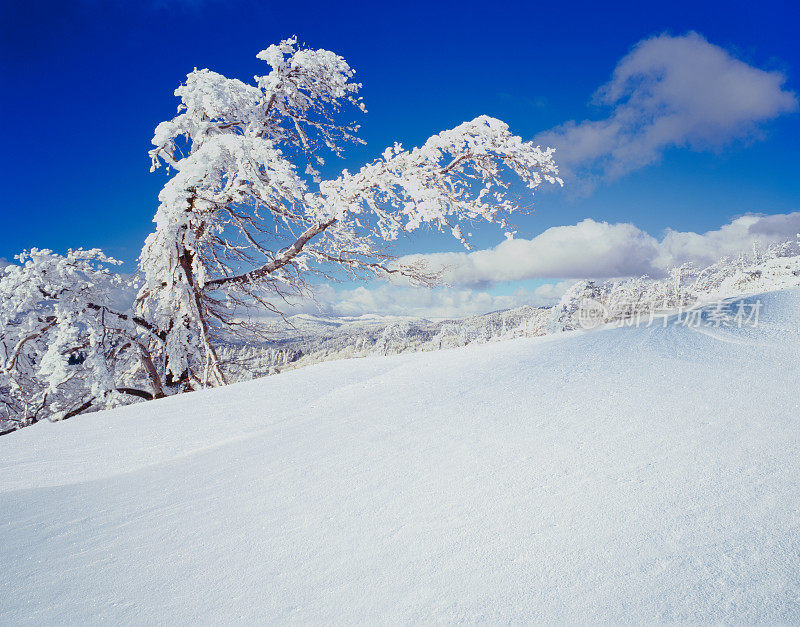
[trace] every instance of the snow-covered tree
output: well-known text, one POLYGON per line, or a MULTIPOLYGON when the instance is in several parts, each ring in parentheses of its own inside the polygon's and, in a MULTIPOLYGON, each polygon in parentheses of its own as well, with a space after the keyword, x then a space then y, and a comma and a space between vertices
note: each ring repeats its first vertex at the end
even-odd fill
POLYGON ((340 120, 344 106, 365 111, 353 70, 344 59, 329 51, 305 49, 292 37, 257 54, 272 69, 249 84, 205 69, 192 71, 175 93, 181 101, 176 117, 157 126, 151 154, 153 169, 165 164, 174 174, 160 192, 155 231, 148 237, 139 261, 146 280, 137 300, 136 314, 150 321, 166 339, 150 348, 164 357, 167 378, 187 388, 223 384, 225 379, 215 347, 220 335, 246 329, 244 309, 260 306, 275 311, 281 298, 306 291, 310 276, 346 271, 356 276, 401 274, 417 284, 435 280, 423 267, 398 265, 386 251, 387 243, 425 226, 447 231, 467 246, 471 222, 483 221, 507 227, 508 215, 519 208, 509 194, 512 175, 532 190, 544 182, 561 183, 551 149, 545 150, 510 133, 505 123, 485 115, 431 137, 422 146, 409 150, 396 143, 356 172, 345 171, 331 180, 321 180, 319 170, 327 153, 339 156, 347 143, 357 141, 357 125, 340 120))
POLYGON ((17 426, 31 424, 44 417, 55 419, 67 417, 91 408, 106 408, 124 402, 127 397, 150 398, 163 395, 155 369, 140 333, 144 320, 135 321, 130 313, 118 312, 114 305, 125 283, 124 279, 112 269, 118 262, 97 250, 71 250, 64 256, 45 250, 33 249, 18 255, 19 265, 9 265, 0 280, 0 411, 5 421, 17 426))

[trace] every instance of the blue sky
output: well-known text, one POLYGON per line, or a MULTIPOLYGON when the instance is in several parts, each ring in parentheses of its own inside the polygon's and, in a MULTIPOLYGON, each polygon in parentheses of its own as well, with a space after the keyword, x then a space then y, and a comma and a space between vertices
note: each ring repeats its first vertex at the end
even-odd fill
MULTIPOLYGON (((595 96, 621 62, 635 53, 637 44, 659 36, 679 48, 653 52, 694 68, 694 55, 725 55, 735 77, 752 69, 758 101, 743 113, 723 104, 699 122, 684 118, 673 139, 649 144, 636 135, 663 106, 638 110, 629 130, 615 137, 620 150, 650 150, 643 166, 626 164, 609 174, 609 154, 599 151, 594 162, 575 160, 575 174, 563 192, 537 195, 536 214, 519 221, 518 237, 531 239, 551 227, 577 225, 587 218, 599 223, 631 223, 644 234, 661 240, 665 229, 701 233, 716 229, 747 213, 786 214, 800 210, 800 115, 791 100, 800 88, 800 49, 795 32, 800 10, 795 2, 545 3, 339 3, 172 0, 132 2, 80 0, 71 2, 3 2, 0 38, 0 105, 6 125, 3 150, 4 202, 0 257, 9 258, 26 247, 101 247, 132 267, 151 223, 164 173, 150 174, 147 153, 154 126, 175 113, 174 89, 193 67, 205 67, 246 80, 265 70, 254 54, 268 45, 293 34, 313 47, 329 48, 345 57, 358 72, 369 113, 360 119, 366 146, 352 150, 339 167, 356 167, 396 140, 412 146, 441 130, 485 113, 505 120, 522 138, 553 138, 569 122, 615 122, 637 96, 602 103, 595 96), (732 118, 712 135, 704 132, 709 119, 732 118)), ((466 278, 462 288, 506 294, 564 276, 541 269, 513 281, 491 280, 482 286, 466 278)), ((400 253, 458 251, 456 242, 431 234, 402 243, 400 253)), ((475 246, 490 249, 502 240, 501 232, 478 232, 475 246)), ((687 115, 704 115, 722 100, 711 93, 687 115)), ((776 221, 755 225, 772 230, 776 221)))

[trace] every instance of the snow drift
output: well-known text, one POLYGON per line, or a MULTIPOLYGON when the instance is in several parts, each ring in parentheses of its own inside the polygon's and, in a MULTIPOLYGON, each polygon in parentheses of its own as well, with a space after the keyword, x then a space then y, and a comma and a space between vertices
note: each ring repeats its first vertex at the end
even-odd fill
POLYGON ((746 298, 763 302, 758 327, 656 325, 522 339, 437 352, 330 362, 258 380, 26 428, 0 439, 0 623, 164 622, 587 621, 680 621, 795 622, 800 620, 800 288, 746 298))

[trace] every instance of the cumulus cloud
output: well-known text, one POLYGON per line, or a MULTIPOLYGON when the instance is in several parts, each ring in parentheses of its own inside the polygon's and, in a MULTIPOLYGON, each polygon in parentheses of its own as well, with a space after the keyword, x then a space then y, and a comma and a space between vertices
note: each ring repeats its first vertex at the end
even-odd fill
POLYGON ((780 72, 762 70, 737 59, 725 50, 710 43, 699 34, 692 32, 682 36, 662 35, 641 41, 617 64, 610 81, 594 94, 595 104, 613 107, 608 116, 599 120, 571 121, 537 136, 536 142, 557 148, 557 161, 568 179, 578 174, 582 182, 590 182, 598 178, 613 179, 659 160, 663 152, 670 147, 683 146, 696 150, 717 149, 737 139, 757 137, 761 123, 797 109, 797 95, 783 88, 787 78, 780 72))
POLYGON ((659 254, 654 263, 658 268, 667 269, 686 261, 690 261, 700 265, 709 265, 724 256, 734 256, 755 246, 763 247, 797 237, 800 230, 800 212, 766 216, 746 215, 733 220, 719 229, 700 234, 692 232, 680 232, 668 228, 658 246, 659 254))
MULTIPOLYGON (((692 32, 682 36, 663 35, 640 41, 617 65, 608 83, 599 88, 592 99, 609 113, 600 119, 568 122, 536 137, 537 143, 557 147, 556 161, 574 188, 588 189, 599 179, 611 180, 658 161, 666 150, 677 146, 697 150, 717 150, 737 140, 759 138, 765 122, 798 109, 797 94, 785 88, 786 78, 781 72, 758 69, 692 32)), ((318 305, 303 303, 304 310, 350 316, 371 313, 433 317, 463 316, 527 304, 548 304, 559 298, 577 278, 607 279, 646 275, 659 278, 670 268, 688 261, 705 266, 727 256, 795 237, 800 230, 800 212, 773 216, 745 215, 715 230, 702 233, 667 230, 657 239, 631 223, 611 223, 587 219, 573 225, 554 227, 531 239, 511 239, 487 250, 404 256, 403 263, 423 259, 454 288, 430 290, 390 285, 341 290, 325 285, 317 291, 318 305), (554 280, 531 291, 522 289, 510 295, 493 295, 488 288, 499 283, 531 279, 554 280)))
POLYGON ((604 278, 647 275, 654 277, 662 276, 670 268, 688 261, 701 265, 709 265, 724 256, 734 255, 751 249, 754 244, 764 246, 796 237, 800 230, 800 212, 767 216, 744 215, 717 229, 704 233, 684 232, 668 229, 660 240, 629 223, 614 224, 586 219, 574 225, 554 227, 531 239, 507 240, 493 248, 466 253, 436 253, 425 255, 412 255, 402 258, 402 262, 426 261, 429 268, 443 272, 443 278, 450 285, 486 286, 501 282, 540 278, 564 279, 571 278, 604 278))
POLYGON ((534 278, 570 278, 586 276, 624 276, 636 274, 644 267, 649 273, 655 269, 649 264, 656 256, 656 240, 630 223, 612 224, 586 219, 575 225, 554 227, 531 239, 509 239, 493 248, 468 252, 453 252, 405 256, 400 262, 425 261, 431 269, 444 272, 444 280, 451 285, 482 285, 534 278))

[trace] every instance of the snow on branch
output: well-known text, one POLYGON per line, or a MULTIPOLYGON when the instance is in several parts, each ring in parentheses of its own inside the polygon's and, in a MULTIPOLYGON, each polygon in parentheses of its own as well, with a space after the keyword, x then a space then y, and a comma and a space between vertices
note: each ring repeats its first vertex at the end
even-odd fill
POLYGON ((467 245, 467 239, 458 223, 480 219, 505 226, 506 217, 519 208, 508 196, 510 184, 507 174, 514 174, 532 191, 543 182, 563 184, 553 159, 554 149, 544 150, 510 133, 506 124, 488 116, 482 116, 432 137, 421 146, 408 151, 398 144, 386 149, 381 158, 365 166, 354 175, 345 171, 339 178, 320 184, 322 203, 328 213, 337 218, 371 212, 379 218, 372 234, 386 240, 396 239, 400 230, 410 232, 427 223, 441 230, 449 229, 455 237, 467 245))

